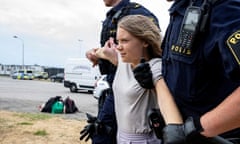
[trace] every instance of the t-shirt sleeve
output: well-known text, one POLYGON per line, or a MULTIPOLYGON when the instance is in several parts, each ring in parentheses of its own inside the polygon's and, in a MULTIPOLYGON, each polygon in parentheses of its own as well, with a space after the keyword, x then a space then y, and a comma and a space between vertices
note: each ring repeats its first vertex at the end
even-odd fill
POLYGON ((159 58, 155 58, 149 61, 149 63, 151 68, 152 74, 154 76, 152 76, 154 84, 155 85, 158 80, 162 78, 162 60, 159 58))

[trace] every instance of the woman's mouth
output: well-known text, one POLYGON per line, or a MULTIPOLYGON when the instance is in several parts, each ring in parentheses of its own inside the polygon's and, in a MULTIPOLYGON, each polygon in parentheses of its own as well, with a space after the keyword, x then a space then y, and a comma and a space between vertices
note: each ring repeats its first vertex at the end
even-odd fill
POLYGON ((126 55, 126 53, 120 53, 121 57, 125 57, 126 55))

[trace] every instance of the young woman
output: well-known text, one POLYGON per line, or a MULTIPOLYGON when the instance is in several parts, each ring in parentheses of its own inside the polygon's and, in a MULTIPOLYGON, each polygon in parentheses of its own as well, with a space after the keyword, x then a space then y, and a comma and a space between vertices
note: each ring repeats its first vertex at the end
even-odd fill
POLYGON ((136 15, 123 17, 118 24, 117 33, 117 37, 118 45, 115 44, 113 39, 111 39, 105 44, 104 48, 100 49, 96 52, 97 55, 110 61, 117 66, 117 70, 113 84, 113 90, 115 98, 115 109, 118 127, 118 131, 117 142, 120 144, 128 144, 132 143, 145 144, 158 144, 162 141, 156 137, 149 126, 147 114, 152 108, 157 108, 159 103, 161 111, 166 123, 182 123, 182 119, 168 90, 161 76, 161 51, 160 47, 161 43, 161 37, 159 28, 146 16, 136 15), (153 80, 155 87, 160 87, 157 89, 147 89, 142 87, 135 78, 133 71, 138 65, 140 62, 143 58, 149 65, 152 72, 153 80), (157 102, 157 94, 159 98, 157 102))

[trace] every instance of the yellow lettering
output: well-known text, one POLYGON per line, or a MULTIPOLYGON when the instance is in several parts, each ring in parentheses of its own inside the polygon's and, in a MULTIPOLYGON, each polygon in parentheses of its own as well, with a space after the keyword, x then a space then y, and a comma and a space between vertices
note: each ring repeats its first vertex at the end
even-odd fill
POLYGON ((173 45, 172 44, 171 50, 175 52, 180 54, 191 55, 191 51, 192 53, 191 49, 187 49, 179 46, 173 45))
POLYGON ((186 54, 189 55, 191 55, 191 51, 192 50, 188 49, 186 54))
POLYGON ((236 39, 240 39, 240 34, 239 33, 234 36, 236 39))
POLYGON ((178 52, 179 46, 176 46, 175 49, 176 52, 178 52))
POLYGON ((182 47, 179 47, 179 52, 182 53, 182 47))
POLYGON ((186 49, 183 49, 182 53, 186 53, 186 49))
POLYGON ((231 38, 229 41, 230 43, 234 44, 238 43, 237 42, 235 38, 231 38))

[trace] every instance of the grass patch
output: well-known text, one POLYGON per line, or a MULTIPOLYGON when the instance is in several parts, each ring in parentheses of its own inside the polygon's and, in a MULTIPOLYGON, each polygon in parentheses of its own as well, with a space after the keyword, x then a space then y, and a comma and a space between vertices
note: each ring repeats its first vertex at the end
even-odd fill
POLYGON ((39 130, 35 132, 34 131, 34 135, 39 136, 45 136, 49 134, 44 130, 39 130))
POLYGON ((33 125, 33 123, 27 122, 20 122, 22 123, 18 123, 18 125, 33 125))
POLYGON ((3 124, 1 123, 6 123, 8 121, 6 119, 0 118, 0 123, 3 124))
MULTIPOLYGON (((14 127, 14 123, 11 121, 6 119, 0 118, 0 131, 3 130, 5 128, 13 128, 14 127)), ((0 133, 1 133, 2 132, 0 132, 0 133)))
POLYGON ((26 118, 33 121, 38 120, 44 120, 52 118, 53 116, 46 114, 39 114, 25 113, 21 113, 23 114, 18 114, 16 115, 22 118, 26 118))

